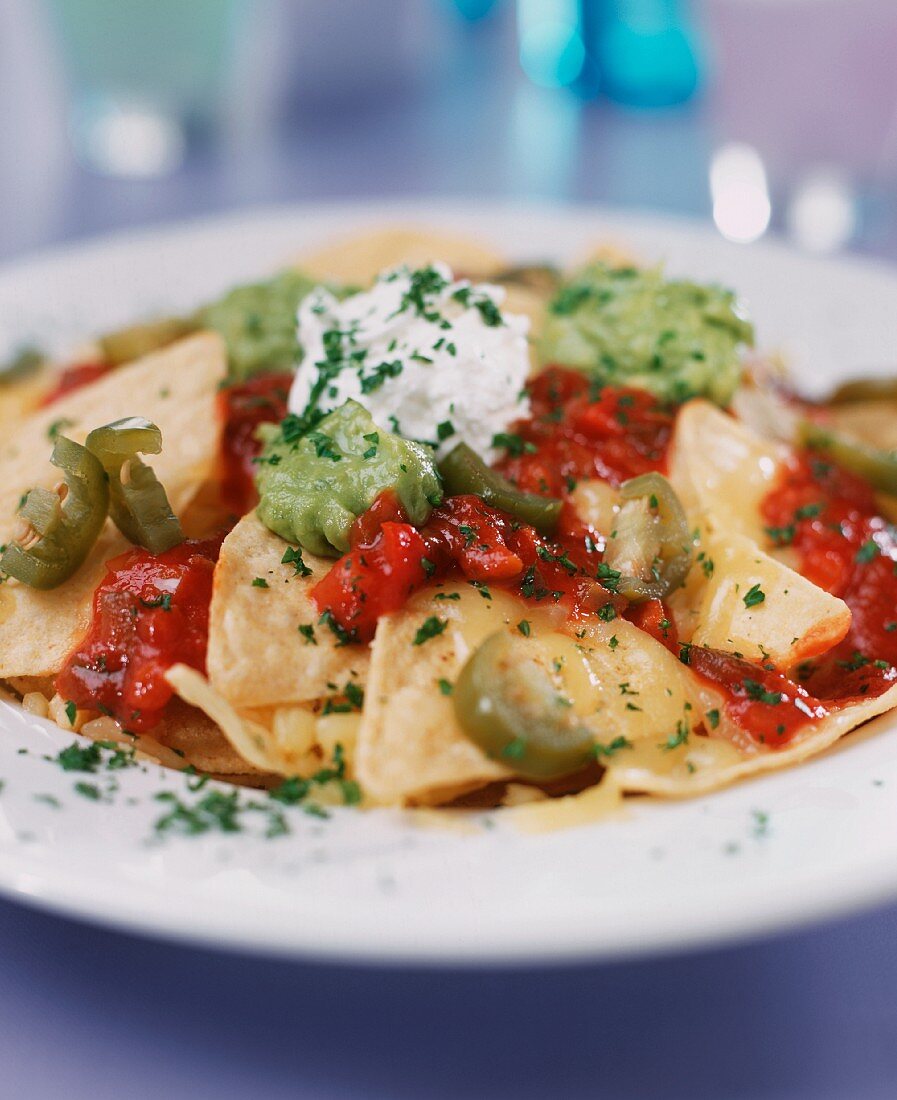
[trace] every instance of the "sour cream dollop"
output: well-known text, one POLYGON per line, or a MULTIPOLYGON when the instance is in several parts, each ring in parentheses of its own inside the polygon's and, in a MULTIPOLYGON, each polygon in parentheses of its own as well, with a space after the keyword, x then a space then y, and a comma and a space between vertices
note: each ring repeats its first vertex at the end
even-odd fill
POLYGON ((289 410, 301 416, 310 406, 327 413, 351 398, 364 405, 378 425, 410 439, 433 443, 441 456, 462 440, 489 461, 497 455, 492 439, 530 411, 523 388, 529 371, 528 318, 500 311, 506 293, 502 287, 455 279, 447 266, 439 263, 415 271, 403 266, 381 274, 371 289, 340 301, 324 287, 315 288, 301 303, 298 313, 298 339, 305 352, 289 394, 289 410))

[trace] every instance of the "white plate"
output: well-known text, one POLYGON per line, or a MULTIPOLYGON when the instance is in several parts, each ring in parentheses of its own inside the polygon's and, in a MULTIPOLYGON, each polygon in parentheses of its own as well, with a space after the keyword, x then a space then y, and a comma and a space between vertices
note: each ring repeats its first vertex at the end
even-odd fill
MULTIPOLYGON (((109 777, 66 773, 44 759, 72 740, 58 730, 0 702, 0 890, 21 900, 94 920, 199 942, 301 955, 363 960, 476 961, 594 958, 676 948, 759 934, 897 896, 897 722, 878 719, 818 760, 708 797, 681 803, 631 803, 626 817, 565 832, 526 836, 499 822, 465 834, 421 827, 399 812, 338 811, 325 823, 292 811, 293 836, 271 840, 248 834, 153 840, 153 822, 166 807, 152 797, 162 789, 182 791, 184 779, 155 767, 119 773, 120 789, 110 802, 93 802, 73 790, 77 780, 108 786, 109 777)), ((665 259, 670 271, 723 281, 738 288, 748 302, 763 345, 788 348, 802 383, 815 392, 853 371, 887 370, 897 352, 897 277, 890 269, 856 261, 829 263, 803 258, 777 245, 733 246, 695 225, 584 209, 406 203, 274 210, 79 246, 8 267, 0 273, 0 345, 51 332, 60 346, 81 334, 159 309, 188 307, 237 281, 270 271, 305 246, 364 225, 407 220, 473 233, 519 259, 571 260, 601 238, 624 242, 645 258, 665 259)))

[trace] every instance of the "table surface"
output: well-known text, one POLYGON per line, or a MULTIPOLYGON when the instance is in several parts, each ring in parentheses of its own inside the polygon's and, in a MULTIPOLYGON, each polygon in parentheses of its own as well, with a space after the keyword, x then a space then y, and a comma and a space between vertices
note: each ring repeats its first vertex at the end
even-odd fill
MULTIPOLYGON (((897 906, 756 944, 633 963, 525 971, 405 971, 294 964, 179 947, 85 926, 0 901, 0 1095, 28 1097, 347 1097, 566 1097, 885 1098, 897 1091, 897 906)), ((66 141, 60 81, 50 66, 37 6, 29 0, 0 0, 0 134, 17 155, 0 157, 0 259, 100 232, 266 203, 357 196, 476 195, 585 200, 707 216, 709 157, 722 140, 750 140, 768 161, 776 227, 790 188, 802 173, 835 164, 859 190, 861 218, 854 248, 897 259, 893 109, 897 96, 893 64, 874 65, 879 49, 897 36, 893 5, 856 0, 875 14, 858 40, 857 24, 787 25, 772 38, 749 10, 755 41, 746 36, 745 5, 708 0, 720 73, 703 98, 679 110, 644 115, 536 89, 519 79, 506 17, 470 30, 447 25, 435 56, 347 91, 258 78, 222 144, 193 152, 184 168, 165 181, 130 183, 99 178, 76 165, 66 141), (768 60, 799 57, 787 78, 798 91, 782 108, 761 97, 776 80, 758 79, 751 48, 768 60), (811 66, 826 66, 835 41, 863 59, 864 81, 817 81, 811 66), (723 65, 732 40, 744 49, 734 70, 723 65)), ((262 54, 286 41, 287 0, 269 0, 275 18, 254 48, 262 54)), ((401 17, 401 2, 389 0, 388 13, 401 17)))

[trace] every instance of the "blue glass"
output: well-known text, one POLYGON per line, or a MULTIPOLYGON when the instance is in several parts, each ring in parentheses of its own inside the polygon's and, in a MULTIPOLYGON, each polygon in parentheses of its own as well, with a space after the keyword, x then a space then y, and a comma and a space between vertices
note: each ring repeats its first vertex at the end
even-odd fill
POLYGON ((582 35, 586 51, 600 73, 602 91, 620 103, 638 107, 662 107, 685 102, 696 92, 700 83, 699 52, 687 0, 581 0, 582 35))
POLYGON ((476 22, 490 15, 502 0, 449 0, 452 5, 462 17, 471 22, 476 22))
POLYGON ((623 104, 642 107, 660 107, 682 102, 694 95, 700 81, 696 35, 691 22, 687 0, 517 0, 520 65, 533 82, 545 87, 569 87, 587 99, 603 93, 623 104))
POLYGON ((535 83, 544 87, 570 87, 576 84, 583 72, 586 61, 586 53, 583 39, 580 0, 517 0, 517 11, 520 63, 527 76, 535 83))

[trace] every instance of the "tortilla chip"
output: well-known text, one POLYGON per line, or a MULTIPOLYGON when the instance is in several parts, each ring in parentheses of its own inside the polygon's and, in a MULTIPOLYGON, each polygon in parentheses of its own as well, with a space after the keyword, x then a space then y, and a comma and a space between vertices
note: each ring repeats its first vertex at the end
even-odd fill
POLYGON ((897 451, 897 401, 870 400, 828 407, 832 427, 849 435, 861 442, 887 451, 897 451))
POLYGON ((694 644, 741 654, 748 659, 770 661, 779 669, 787 670, 801 661, 825 652, 844 638, 850 626, 851 614, 846 604, 760 550, 753 541, 742 536, 731 536, 708 544, 706 554, 715 567, 706 584, 692 640, 694 644), (756 585, 766 598, 748 607, 744 597, 756 585))
POLYGON ((446 263, 457 276, 476 279, 487 278, 507 265, 501 255, 471 239, 407 227, 388 227, 328 244, 315 252, 298 257, 296 268, 316 278, 361 286, 369 285, 381 271, 403 263, 417 268, 438 261, 446 263))
POLYGON ((689 754, 693 770, 670 770, 622 753, 609 764, 614 778, 627 791, 671 797, 690 797, 716 790, 747 777, 792 766, 824 751, 855 728, 897 706, 897 685, 877 698, 863 701, 808 724, 786 749, 767 749, 757 746, 753 755, 747 756, 739 752, 734 745, 715 737, 692 737, 689 754))
POLYGON ((333 683, 341 687, 350 680, 363 688, 370 660, 369 647, 357 645, 340 646, 328 627, 318 625, 319 613, 309 596, 313 586, 331 567, 332 561, 304 553, 303 558, 313 574, 309 577, 296 576, 294 566, 280 561, 289 544, 266 528, 253 512, 242 519, 224 541, 216 568, 211 608, 207 665, 210 684, 230 703, 239 707, 258 707, 307 702, 334 694, 333 683), (300 624, 314 627, 314 645, 298 631, 300 624), (252 586, 255 578, 267 580, 268 588, 252 586))
MULTIPOLYGON (((48 434, 52 425, 80 443, 93 427, 130 415, 142 415, 158 424, 163 434, 163 453, 150 459, 176 512, 181 513, 216 467, 221 426, 216 410, 216 390, 225 372, 224 345, 216 335, 200 334, 115 372, 31 415, 0 449, 0 542, 10 541, 17 529, 16 511, 21 494, 37 485, 51 487, 60 481, 60 472, 48 462, 53 447, 48 434)), ((130 546, 109 521, 86 562, 70 580, 50 592, 41 592, 12 580, 3 585, 0 600, 0 677, 54 676, 89 624, 93 593, 105 572, 105 562, 130 546)))
POLYGON ((457 726, 451 698, 439 691, 439 679, 454 683, 470 653, 490 634, 520 620, 520 604, 497 590, 488 601, 468 585, 421 592, 401 610, 380 619, 372 648, 372 656, 357 752, 357 775, 367 797, 386 804, 445 801, 455 795, 513 774, 503 765, 488 758, 457 726), (413 643, 419 626, 431 615, 449 623, 447 629, 419 646, 413 643), (433 598, 458 594, 458 599, 433 598))
POLYGON ((152 738, 183 756, 184 765, 191 765, 199 772, 225 776, 268 775, 271 770, 254 766, 238 753, 215 722, 199 709, 175 698, 170 705, 161 721, 151 730, 152 738))
POLYGON ((439 691, 438 680, 454 682, 471 652, 491 633, 506 628, 542 667, 555 669, 580 721, 594 730, 595 739, 608 746, 616 739, 641 740, 661 753, 661 743, 674 735, 679 722, 688 721, 687 669, 657 641, 625 621, 577 623, 575 635, 559 629, 549 610, 528 606, 497 590, 488 601, 467 585, 445 591, 460 599, 439 599, 432 589, 420 594, 407 608, 381 620, 373 645, 371 669, 359 739, 357 763, 358 777, 367 793, 382 802, 437 802, 513 774, 513 769, 487 757, 464 733, 456 719, 451 699, 439 691), (447 629, 418 648, 413 644, 417 629, 430 614, 447 621, 447 629), (523 613, 530 622, 530 639, 525 644, 515 628, 523 613))
POLYGON ((695 399, 684 406, 678 416, 670 452, 669 477, 689 516, 719 534, 742 534, 761 544, 765 538, 760 506, 764 497, 774 485, 788 454, 787 448, 761 437, 708 402, 695 399))
POLYGON ((358 715, 336 715, 320 716, 312 706, 253 710, 233 707, 198 671, 180 663, 166 671, 166 678, 181 698, 207 715, 242 759, 263 772, 286 776, 308 776, 319 770, 326 761, 332 759, 337 742, 343 747, 346 764, 350 767, 358 715), (335 724, 327 721, 331 718, 340 719, 335 724))

